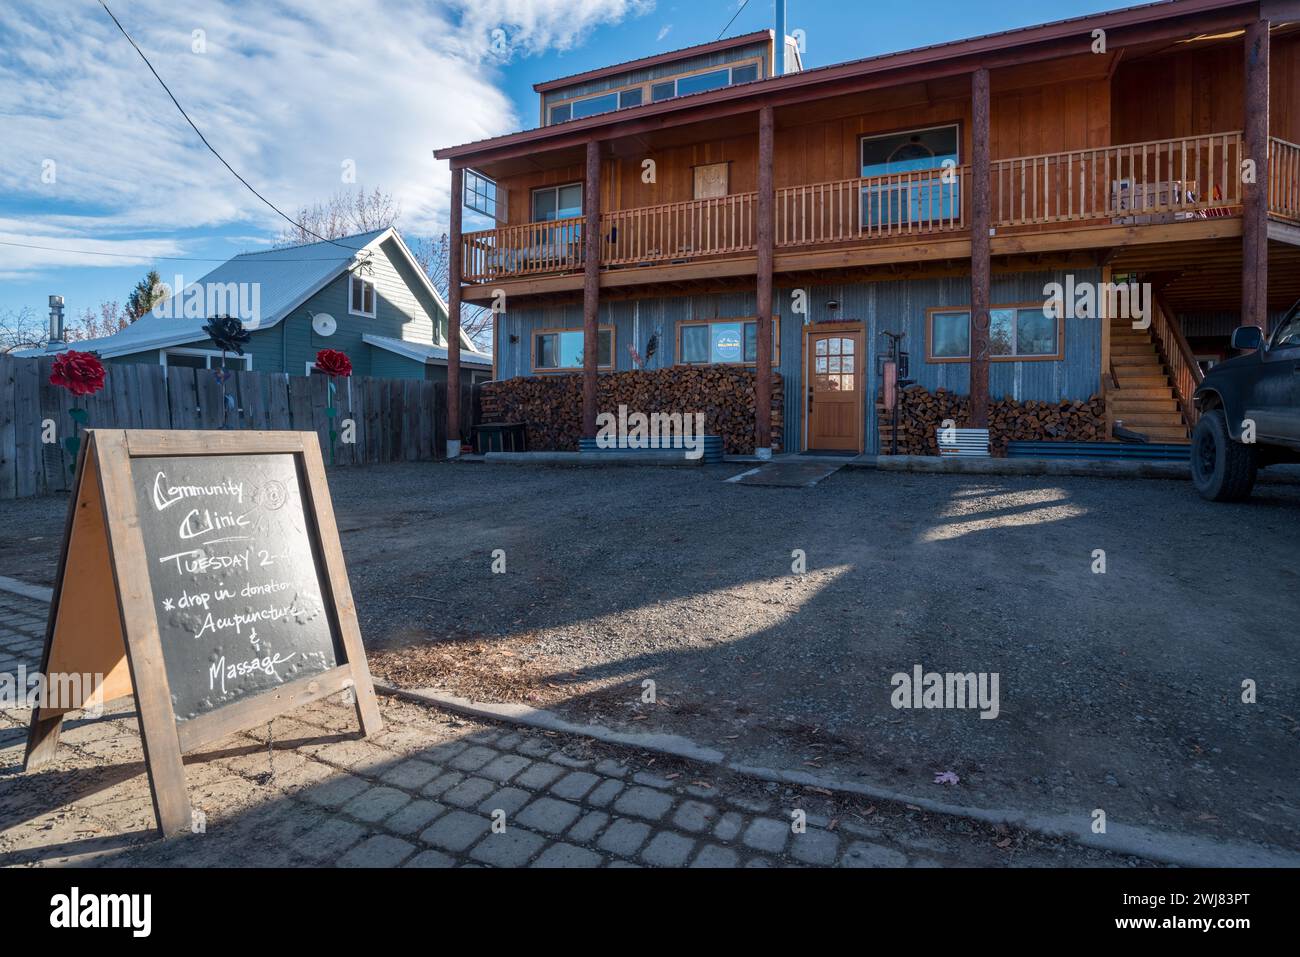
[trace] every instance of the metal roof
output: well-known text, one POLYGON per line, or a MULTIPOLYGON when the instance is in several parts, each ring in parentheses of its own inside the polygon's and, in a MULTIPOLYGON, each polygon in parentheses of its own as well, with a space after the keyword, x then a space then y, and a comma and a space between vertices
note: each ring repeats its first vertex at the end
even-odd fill
MULTIPOLYGON (((393 226, 332 240, 237 255, 194 282, 186 284, 185 289, 205 290, 215 284, 259 284, 259 315, 257 322, 244 321, 250 331, 273 327, 326 285, 360 262, 366 253, 392 238, 445 315, 448 309, 443 298, 428 279, 393 226)), ((209 317, 162 316, 150 311, 125 329, 105 337, 80 341, 62 347, 94 352, 108 358, 207 340, 203 327, 209 317)), ((178 312, 183 310, 185 291, 174 289, 172 298, 178 312)), ((462 346, 472 349, 472 345, 462 330, 462 346)))
MULTIPOLYGON (((443 365, 447 363, 448 349, 443 346, 397 339, 366 333, 362 338, 365 343, 417 361, 443 365)), ((488 369, 492 368, 492 355, 462 348, 461 353, 461 365, 488 369)))
POLYGON ((627 121, 634 117, 655 117, 714 102, 745 99, 813 85, 850 76, 855 77, 929 65, 968 56, 988 55, 1029 45, 1079 35, 1087 40, 1086 30, 1096 27, 1115 28, 1160 22, 1182 16, 1211 13, 1244 6, 1258 6, 1258 0, 1159 0, 1149 3, 931 45, 812 68, 717 90, 704 91, 563 123, 510 133, 435 150, 435 159, 451 159, 518 144, 537 144, 553 136, 558 138, 627 121))

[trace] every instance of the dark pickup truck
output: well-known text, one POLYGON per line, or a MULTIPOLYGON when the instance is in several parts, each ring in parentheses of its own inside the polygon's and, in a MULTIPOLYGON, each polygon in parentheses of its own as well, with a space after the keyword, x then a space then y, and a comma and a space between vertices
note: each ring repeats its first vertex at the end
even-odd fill
POLYGON ((1214 501, 1242 501, 1250 495, 1259 469, 1274 464, 1300 462, 1300 301, 1287 312, 1266 345, 1259 327, 1243 326, 1233 332, 1232 347, 1247 352, 1212 367, 1193 396, 1201 415, 1191 440, 1191 471, 1193 482, 1201 496, 1214 501))

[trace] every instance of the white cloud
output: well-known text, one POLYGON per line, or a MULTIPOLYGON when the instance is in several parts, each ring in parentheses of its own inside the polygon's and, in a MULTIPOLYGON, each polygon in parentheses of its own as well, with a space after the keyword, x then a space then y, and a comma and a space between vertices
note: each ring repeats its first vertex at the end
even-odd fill
POLYGON ((663 26, 658 32, 656 39, 661 42, 668 36, 672 29, 673 25, 671 23, 663 26))
MULTIPOLYGON (((434 149, 519 129, 515 108, 499 87, 501 65, 510 59, 579 45, 594 28, 653 10, 650 0, 402 0, 293 0, 250 6, 200 0, 140 0, 116 5, 109 4, 213 146, 264 195, 289 213, 344 189, 342 163, 355 162, 357 184, 392 191, 403 207, 402 229, 422 235, 445 227, 449 197, 448 168, 431 157, 434 149), (502 29, 509 42, 503 55, 491 48, 492 30, 502 29), (192 33, 203 29, 207 51, 192 52, 192 33)), ((0 49, 0 194, 37 214, 0 225, 6 235, 59 234, 59 246, 106 251, 116 245, 160 255, 183 254, 177 241, 131 239, 131 234, 243 224, 246 232, 276 232, 284 223, 239 184, 201 144, 139 57, 96 3, 69 5, 22 0, 6 11, 7 40, 0 49), (53 160, 54 183, 41 180, 45 160, 53 160)), ((129 264, 129 260, 49 254, 0 246, 0 266, 7 273, 36 266, 129 264)))

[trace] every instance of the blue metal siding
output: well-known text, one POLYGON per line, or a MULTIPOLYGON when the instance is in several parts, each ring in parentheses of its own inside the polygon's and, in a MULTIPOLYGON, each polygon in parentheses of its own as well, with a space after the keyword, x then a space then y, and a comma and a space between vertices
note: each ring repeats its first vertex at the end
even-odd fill
MULTIPOLYGON (((931 391, 942 388, 962 394, 969 392, 968 364, 925 362, 925 317, 927 308, 967 306, 969 302, 968 276, 797 287, 786 285, 776 289, 775 306, 780 315, 780 363, 784 392, 783 449, 795 450, 803 448, 802 317, 791 312, 795 288, 805 290, 809 322, 844 321, 864 324, 866 385, 865 400, 866 450, 877 451, 878 432, 874 409, 879 386, 875 362, 883 331, 905 332, 904 347, 911 355, 911 377, 931 391), (840 305, 835 311, 826 307, 832 299, 840 305)), ((752 316, 757 312, 755 293, 728 293, 608 302, 600 307, 600 323, 616 328, 616 370, 623 371, 633 368, 627 346, 634 342, 642 356, 651 333, 660 332, 660 345, 648 368, 662 368, 675 363, 676 325, 685 321, 752 316)), ((1101 373, 1101 322, 1092 318, 1065 320, 1065 359, 1056 361, 991 362, 990 395, 995 398, 1008 396, 1019 401, 1035 400, 1086 399, 1098 392, 1101 373)), ((582 307, 575 305, 515 309, 500 317, 498 374, 502 378, 530 375, 531 333, 541 328, 582 328, 582 307)), ((1065 282, 1063 271, 993 276, 991 294, 994 304, 1040 302, 1047 282, 1065 282)), ((1099 269, 1073 272, 1076 283, 1101 281, 1099 269)))

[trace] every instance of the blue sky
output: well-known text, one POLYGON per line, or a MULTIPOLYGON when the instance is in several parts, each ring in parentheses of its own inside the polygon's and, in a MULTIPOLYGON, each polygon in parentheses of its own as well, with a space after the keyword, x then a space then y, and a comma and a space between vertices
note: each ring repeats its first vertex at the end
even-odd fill
MULTIPOLYGON (((740 0, 286 0, 243 4, 218 0, 108 0, 111 7, 218 150, 259 190, 288 213, 354 186, 343 182, 344 163, 355 164, 357 185, 390 191, 402 206, 399 226, 408 238, 441 233, 447 224, 449 175, 433 158, 432 149, 537 125, 535 82, 718 38, 740 0), (505 30, 506 49, 491 44, 495 29, 505 30)), ((212 158, 95 0, 5 0, 0 43, 0 240, 58 247, 59 252, 0 246, 0 311, 30 306, 44 316, 49 293, 65 295, 69 317, 125 296, 150 267, 191 282, 215 266, 216 261, 174 261, 163 257, 216 260, 271 244, 284 224, 212 158)), ((951 0, 910 3, 846 3, 841 0, 788 0, 787 26, 806 34, 805 66, 820 65, 1124 6, 1104 0, 1002 0, 994 6, 951 0)), ((772 0, 750 0, 727 30, 729 36, 771 26, 772 0)))

